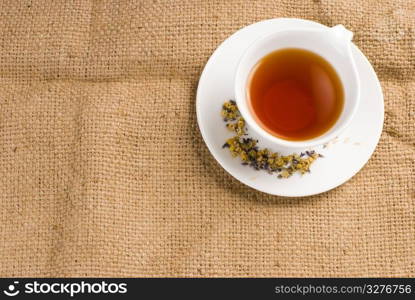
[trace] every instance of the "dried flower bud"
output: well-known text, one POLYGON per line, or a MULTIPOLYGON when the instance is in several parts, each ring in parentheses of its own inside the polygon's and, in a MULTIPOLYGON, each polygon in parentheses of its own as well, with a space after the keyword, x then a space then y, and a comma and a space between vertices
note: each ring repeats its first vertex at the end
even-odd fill
POLYGON ((290 155, 285 156, 272 152, 268 148, 260 149, 256 146, 259 141, 248 137, 242 137, 247 136, 245 122, 241 116, 235 101, 231 100, 224 103, 222 108, 221 115, 226 123, 226 127, 237 135, 226 141, 222 148, 228 148, 233 157, 239 157, 242 161, 242 165, 248 165, 257 170, 264 170, 271 174, 275 172, 278 178, 288 178, 292 175, 297 172, 301 174, 309 173, 311 164, 318 158, 323 157, 322 155, 317 153, 313 150, 309 150, 299 155, 295 153, 290 155))

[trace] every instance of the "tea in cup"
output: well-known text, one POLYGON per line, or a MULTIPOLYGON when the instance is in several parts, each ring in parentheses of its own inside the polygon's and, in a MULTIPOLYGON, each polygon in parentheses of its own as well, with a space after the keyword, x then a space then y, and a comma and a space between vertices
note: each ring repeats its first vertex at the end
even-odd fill
POLYGON ((325 143, 339 134, 349 125, 358 106, 359 98, 359 80, 351 50, 351 39, 353 34, 342 26, 342 24, 328 29, 303 29, 278 31, 254 42, 244 54, 238 66, 235 79, 235 97, 239 110, 249 126, 262 137, 274 143, 288 147, 303 148, 325 143))

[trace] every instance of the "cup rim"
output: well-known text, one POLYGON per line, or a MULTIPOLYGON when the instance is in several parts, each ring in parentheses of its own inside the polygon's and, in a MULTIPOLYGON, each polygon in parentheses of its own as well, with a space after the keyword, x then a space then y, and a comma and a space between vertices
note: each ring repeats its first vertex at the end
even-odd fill
MULTIPOLYGON (((249 107, 246 111, 244 109, 240 110, 241 115, 247 123, 258 135, 275 144, 289 148, 307 148, 322 145, 334 139, 342 133, 350 124, 358 108, 360 100, 360 88, 359 79, 354 59, 352 59, 351 62, 354 75, 357 80, 356 103, 352 108, 350 112, 340 126, 330 132, 327 132, 337 124, 338 120, 334 123, 330 129, 321 135, 311 139, 298 141, 286 140, 273 135, 260 126, 254 118, 252 112, 249 111, 249 107), (250 113, 250 118, 247 118, 246 113, 250 113)), ((320 32, 330 30, 330 28, 324 29, 304 28, 306 29, 288 29, 276 31, 268 34, 257 39, 249 45, 239 60, 236 70, 234 80, 234 88, 235 100, 239 108, 242 100, 247 101, 245 93, 246 93, 246 86, 241 86, 242 66, 248 56, 260 43, 273 38, 277 35, 289 32, 320 32)), ((349 47, 351 47, 352 42, 350 41, 349 47)), ((277 46, 274 51, 278 50, 277 46)), ((305 49, 305 50, 312 51, 312 50, 305 49)))

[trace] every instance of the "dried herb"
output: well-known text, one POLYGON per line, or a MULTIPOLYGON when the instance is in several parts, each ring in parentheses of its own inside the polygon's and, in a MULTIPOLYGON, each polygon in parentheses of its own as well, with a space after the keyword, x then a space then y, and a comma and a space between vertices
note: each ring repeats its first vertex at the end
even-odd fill
POLYGON ((264 170, 271 174, 276 173, 278 178, 288 178, 297 172, 303 174, 310 172, 310 166, 316 159, 323 156, 312 150, 299 154, 293 154, 284 156, 276 152, 272 152, 266 148, 260 149, 257 145, 258 141, 247 136, 245 122, 241 116, 235 101, 231 100, 224 103, 222 109, 221 114, 225 122, 228 129, 237 135, 227 140, 222 148, 228 148, 233 157, 239 157, 242 161, 242 165, 250 166, 256 170, 264 170))

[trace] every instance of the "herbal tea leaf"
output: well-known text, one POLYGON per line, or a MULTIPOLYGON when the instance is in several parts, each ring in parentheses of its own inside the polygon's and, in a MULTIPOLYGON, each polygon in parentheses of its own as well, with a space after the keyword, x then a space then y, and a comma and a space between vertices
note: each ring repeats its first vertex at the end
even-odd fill
POLYGON ((221 114, 225 122, 228 129, 237 135, 227 140, 222 147, 228 149, 233 157, 239 157, 242 161, 242 165, 250 166, 256 170, 264 170, 271 174, 276 173, 278 178, 288 178, 297 172, 303 174, 310 172, 310 167, 315 160, 323 156, 317 153, 313 150, 302 153, 299 155, 295 153, 290 155, 283 156, 277 152, 273 152, 266 148, 261 149, 257 147, 258 140, 255 140, 247 136, 245 120, 241 116, 235 101, 231 100, 223 104, 221 114))

